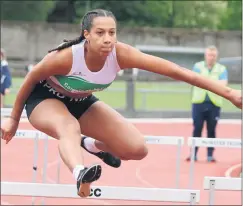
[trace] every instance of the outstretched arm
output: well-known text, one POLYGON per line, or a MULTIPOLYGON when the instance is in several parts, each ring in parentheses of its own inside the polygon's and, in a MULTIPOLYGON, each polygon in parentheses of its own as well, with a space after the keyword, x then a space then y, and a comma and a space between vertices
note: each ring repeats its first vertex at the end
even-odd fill
POLYGON ((16 98, 11 115, 11 117, 17 121, 19 121, 22 112, 24 107, 25 102, 37 83, 42 80, 44 80, 50 76, 55 75, 59 75, 63 74, 64 75, 68 73, 71 67, 72 63, 72 55, 71 50, 63 50, 59 52, 54 52, 49 54, 44 57, 42 61, 41 61, 33 67, 33 68, 26 76, 23 83, 20 88, 16 97, 16 98))
POLYGON ((117 43, 117 55, 119 64, 122 69, 131 68, 137 68, 167 76, 174 79, 186 82, 192 85, 208 90, 221 96, 229 100, 230 100, 231 96, 232 89, 224 85, 218 81, 215 81, 207 78, 188 69, 181 67, 176 64, 161 58, 150 55, 143 53, 132 47, 128 45, 121 43, 117 43))

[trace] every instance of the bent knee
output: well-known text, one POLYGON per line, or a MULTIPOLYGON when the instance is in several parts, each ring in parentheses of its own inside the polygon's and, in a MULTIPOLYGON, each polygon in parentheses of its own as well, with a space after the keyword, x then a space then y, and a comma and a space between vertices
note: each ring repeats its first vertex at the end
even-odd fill
POLYGON ((142 143, 141 144, 137 144, 133 146, 126 151, 121 155, 121 159, 126 160, 140 160, 146 157, 148 153, 148 149, 146 145, 147 144, 142 143))
POLYGON ((69 137, 69 138, 73 136, 73 137, 77 136, 81 138, 80 136, 81 132, 79 122, 75 119, 65 119, 65 118, 58 121, 57 124, 58 125, 56 130, 56 134, 58 138, 62 138, 69 137))
POLYGON ((142 145, 137 146, 133 151, 131 155, 131 157, 135 160, 140 160, 146 157, 148 153, 148 149, 146 145, 144 144, 140 144, 142 145))

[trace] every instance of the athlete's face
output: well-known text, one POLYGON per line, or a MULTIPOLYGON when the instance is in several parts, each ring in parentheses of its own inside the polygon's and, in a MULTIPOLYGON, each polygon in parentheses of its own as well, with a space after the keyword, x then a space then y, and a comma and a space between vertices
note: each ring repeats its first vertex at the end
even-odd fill
POLYGON ((93 19, 92 26, 89 32, 85 30, 84 34, 90 45, 89 45, 91 50, 98 53, 102 56, 108 56, 109 54, 112 50, 117 39, 116 34, 116 24, 115 20, 111 17, 97 17, 93 19))

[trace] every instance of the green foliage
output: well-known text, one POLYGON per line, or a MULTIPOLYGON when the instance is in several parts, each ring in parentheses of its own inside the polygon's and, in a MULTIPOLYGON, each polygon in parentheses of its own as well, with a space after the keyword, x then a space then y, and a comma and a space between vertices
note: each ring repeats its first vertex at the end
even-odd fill
POLYGON ((230 30, 242 30, 242 1, 228 1, 227 4, 227 9, 225 13, 221 16, 221 21, 219 25, 219 29, 230 30))
POLYGON ((221 12, 223 11, 222 2, 204 1, 171 1, 172 4, 174 4, 174 19, 172 27, 189 28, 199 28, 216 29, 220 16, 221 12))
POLYGON ((48 12, 55 6, 56 2, 57 1, 44 1, 46 0, 39 1, 41 0, 36 1, 16 0, 11 1, 3 0, 5 1, 1 1, 1 19, 4 20, 34 21, 45 21, 48 15, 48 12))
POLYGON ((6 0, 2 1, 1 16, 3 20, 43 21, 54 22, 80 23, 82 17, 88 10, 100 8, 110 10, 114 13, 120 25, 135 27, 156 27, 179 28, 197 28, 208 29, 241 30, 242 28, 242 22, 241 18, 242 6, 242 1, 198 1, 194 0, 188 1, 181 1, 141 0, 94 0, 90 1, 86 0, 74 0, 24 1, 9 1, 6 0))

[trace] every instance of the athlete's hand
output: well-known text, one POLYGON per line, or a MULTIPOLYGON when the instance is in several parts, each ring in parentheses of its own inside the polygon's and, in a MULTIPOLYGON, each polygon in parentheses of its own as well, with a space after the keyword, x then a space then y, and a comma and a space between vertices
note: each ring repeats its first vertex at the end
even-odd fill
POLYGON ((242 97, 241 90, 238 90, 232 89, 230 93, 230 97, 229 99, 232 103, 233 104, 237 107, 241 109, 242 109, 242 97))
POLYGON ((1 138, 6 141, 6 144, 13 138, 16 132, 18 127, 19 121, 16 120, 12 118, 7 118, 1 125, 1 138))

